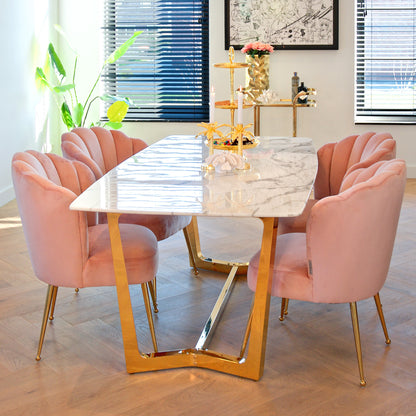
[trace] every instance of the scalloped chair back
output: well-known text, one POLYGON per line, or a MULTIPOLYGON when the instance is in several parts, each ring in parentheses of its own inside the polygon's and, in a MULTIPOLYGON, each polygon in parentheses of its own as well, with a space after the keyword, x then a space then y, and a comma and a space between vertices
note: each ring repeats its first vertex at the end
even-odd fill
POLYGON ((315 199, 320 199, 327 196, 337 194, 339 190, 344 177, 355 169, 367 167, 379 161, 386 160, 390 160, 396 158, 396 143, 390 133, 383 133, 367 132, 360 135, 354 135, 347 137, 339 142, 326 144, 318 150, 318 170, 314 188, 314 195, 315 199))
MULTIPOLYGON (((115 285, 115 280, 108 224, 96 224, 96 216, 76 211, 71 211, 69 207, 73 200, 96 180, 92 172, 86 165, 79 162, 73 162, 53 154, 45 154, 34 151, 15 153, 12 162, 12 175, 16 198, 31 261, 36 278, 48 284, 47 297, 38 350, 37 360, 39 359, 44 337, 48 315, 52 320, 58 286, 76 288, 115 285)), ((142 284, 142 289, 148 288, 147 283, 152 282, 156 274, 158 262, 158 252, 156 239, 152 232, 145 227, 129 224, 121 224, 120 229, 126 260, 129 284, 142 284)))
MULTIPOLYGON (((76 128, 69 132, 63 134, 61 146, 64 157, 70 160, 77 160, 87 165, 94 173, 96 179, 98 179, 123 161, 146 148, 147 144, 140 139, 131 138, 127 136, 122 132, 114 130, 108 130, 101 127, 94 127, 90 128, 76 128)), ((173 235, 179 231, 183 230, 188 248, 191 262, 196 270, 193 260, 192 252, 190 249, 188 236, 186 228, 189 224, 191 220, 191 216, 151 215, 153 214, 122 214, 119 219, 120 223, 136 224, 144 226, 152 230, 159 242, 173 235)), ((104 224, 107 220, 105 214, 99 214, 99 222, 104 224)))
MULTIPOLYGON (((378 294, 385 282, 388 272, 398 223, 406 179, 406 166, 403 160, 379 161, 367 168, 357 168, 346 176, 340 186, 341 193, 319 200, 312 208, 306 225, 306 233, 292 233, 280 235, 277 238, 272 275, 271 295, 283 298, 281 318, 283 320, 286 299, 294 299, 319 303, 350 303, 360 374, 360 384, 365 385, 363 372, 356 306, 356 302, 374 296, 386 339, 386 343, 390 343, 378 294)), ((248 284, 251 290, 256 291, 256 286, 260 252, 250 260, 248 271, 248 284)))
POLYGON ((293 232, 305 232, 306 224, 312 207, 318 200, 331 195, 336 195, 339 191, 342 182, 344 177, 356 169, 370 166, 378 161, 395 159, 396 153, 396 142, 389 133, 380 133, 369 132, 359 135, 352 135, 338 142, 326 144, 319 149, 317 153, 318 159, 318 170, 314 185, 314 198, 309 199, 303 212, 299 217, 285 217, 279 219, 279 228, 278 233, 283 234, 293 232))

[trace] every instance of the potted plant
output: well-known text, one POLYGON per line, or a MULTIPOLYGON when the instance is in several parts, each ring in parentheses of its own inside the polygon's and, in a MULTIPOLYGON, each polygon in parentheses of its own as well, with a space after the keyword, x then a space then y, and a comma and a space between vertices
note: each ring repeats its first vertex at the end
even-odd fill
MULTIPOLYGON (((114 129, 118 129, 122 126, 122 122, 129 108, 130 100, 126 97, 120 97, 105 95, 94 95, 98 83, 105 67, 110 64, 113 64, 125 54, 141 31, 137 31, 125 42, 112 53, 104 62, 92 87, 89 92, 85 101, 80 100, 77 92, 76 83, 76 74, 78 58, 75 54, 72 76, 68 74, 52 43, 48 45, 48 58, 44 68, 36 67, 36 79, 41 85, 46 87, 52 92, 55 102, 59 109, 62 120, 68 130, 77 127, 83 127, 87 126, 88 115, 92 104, 97 100, 114 101, 112 105, 108 108, 107 115, 109 121, 105 123, 96 122, 89 125, 102 125, 114 129), (55 76, 51 74, 51 68, 54 70, 55 76)), ((65 36, 59 26, 54 26, 61 35, 65 36)))

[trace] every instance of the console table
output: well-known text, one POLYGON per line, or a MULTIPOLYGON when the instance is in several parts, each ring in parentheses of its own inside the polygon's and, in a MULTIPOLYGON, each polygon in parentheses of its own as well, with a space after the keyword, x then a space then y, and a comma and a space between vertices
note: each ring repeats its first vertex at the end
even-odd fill
POLYGON ((266 107, 278 108, 291 107, 292 109, 293 125, 293 129, 292 133, 293 137, 297 137, 297 109, 307 107, 316 107, 316 101, 310 98, 311 95, 316 95, 316 90, 312 89, 309 89, 308 92, 302 92, 296 96, 293 100, 287 99, 282 99, 276 103, 270 104, 255 103, 253 107, 254 113, 254 135, 259 137, 260 133, 260 125, 261 127, 260 112, 261 108, 266 107), (298 103, 298 98, 307 95, 308 99, 306 103, 298 103))

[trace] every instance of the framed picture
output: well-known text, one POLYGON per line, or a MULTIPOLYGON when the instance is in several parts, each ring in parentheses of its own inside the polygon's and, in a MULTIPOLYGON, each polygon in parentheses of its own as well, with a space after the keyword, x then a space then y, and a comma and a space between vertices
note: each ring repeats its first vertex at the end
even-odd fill
POLYGON ((270 44, 276 49, 338 49, 338 0, 225 0, 225 48, 232 46, 236 49, 240 49, 247 43, 257 41, 270 44))

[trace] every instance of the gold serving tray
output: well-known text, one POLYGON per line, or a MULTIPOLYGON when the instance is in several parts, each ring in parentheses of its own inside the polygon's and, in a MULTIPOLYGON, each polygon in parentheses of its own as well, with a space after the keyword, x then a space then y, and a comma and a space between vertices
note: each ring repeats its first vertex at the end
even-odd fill
MULTIPOLYGON (((219 150, 226 150, 234 152, 238 152, 238 145, 233 145, 217 144, 213 144, 213 148, 219 150)), ((242 145, 242 149, 244 150, 253 148, 259 145, 260 141, 257 139, 253 139, 253 143, 247 144, 242 145)), ((208 141, 205 141, 205 144, 208 145, 208 141)))
POLYGON ((247 63, 229 62, 225 63, 220 63, 214 64, 214 67, 223 68, 245 68, 249 66, 247 63))
MULTIPOLYGON (((235 103, 230 103, 230 100, 226 100, 224 101, 217 101, 215 102, 215 106, 216 108, 227 109, 234 109, 234 110, 238 108, 238 102, 236 101, 233 102, 235 103)), ((253 104, 251 103, 244 102, 243 104, 243 108, 249 108, 253 106, 253 104)))

